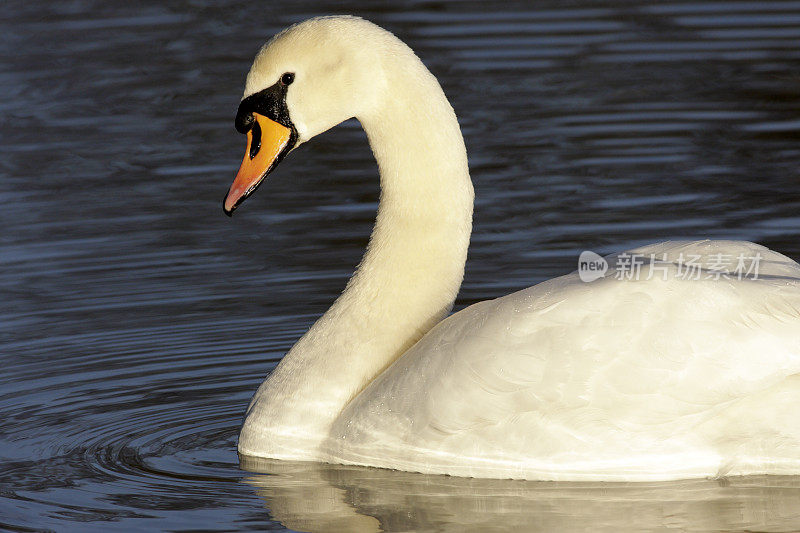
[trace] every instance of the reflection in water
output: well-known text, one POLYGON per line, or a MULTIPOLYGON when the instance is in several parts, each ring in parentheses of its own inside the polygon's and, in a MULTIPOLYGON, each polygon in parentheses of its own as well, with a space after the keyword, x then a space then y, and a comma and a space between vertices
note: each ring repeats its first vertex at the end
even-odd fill
POLYGON ((800 477, 759 476, 714 480, 692 480, 654 483, 541 482, 464 478, 428 475, 362 467, 268 460, 241 456, 241 467, 258 474, 246 479, 263 499, 272 516, 290 529, 309 532, 450 531, 454 532, 604 530, 611 531, 673 528, 681 530, 797 530, 800 526, 800 477))

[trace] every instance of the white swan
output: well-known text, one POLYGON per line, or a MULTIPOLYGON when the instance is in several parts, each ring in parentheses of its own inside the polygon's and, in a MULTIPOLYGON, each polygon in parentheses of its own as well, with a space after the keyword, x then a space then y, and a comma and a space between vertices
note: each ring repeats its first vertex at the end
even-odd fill
POLYGON ((574 273, 495 300, 478 303, 446 319, 461 282, 471 228, 473 193, 462 136, 453 111, 436 80, 407 46, 383 29, 353 16, 310 19, 277 35, 259 52, 249 73, 236 124, 248 137, 248 152, 224 203, 229 215, 288 151, 352 116, 362 123, 380 168, 381 202, 367 252, 342 295, 294 346, 258 390, 249 407, 239 440, 240 454, 272 458, 354 464, 463 476, 574 480, 647 480, 758 473, 800 473, 800 266, 784 256, 747 242, 664 243, 635 250, 643 256, 668 254, 664 274, 617 281, 612 267, 603 278, 586 284, 574 273), (727 276, 687 281, 676 274, 683 254, 709 264, 715 257, 760 257, 759 278, 727 276))

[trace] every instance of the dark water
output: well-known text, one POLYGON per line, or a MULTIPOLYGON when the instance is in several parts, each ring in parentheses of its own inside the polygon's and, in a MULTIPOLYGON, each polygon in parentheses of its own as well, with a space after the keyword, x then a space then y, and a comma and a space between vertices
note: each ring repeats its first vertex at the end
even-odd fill
POLYGON ((409 43, 439 78, 462 121, 477 195, 475 231, 459 306, 504 294, 573 270, 580 250, 604 252, 675 238, 711 237, 753 240, 800 259, 800 2, 582 2, 554 1, 495 5, 481 2, 406 2, 377 7, 369 2, 122 2, 118 1, 22 2, 4 2, 0 19, 0 295, 0 529, 61 531, 294 529, 320 531, 518 531, 654 529, 711 530, 800 530, 800 478, 761 478, 652 484, 573 484, 472 480, 333 466, 271 463, 240 464, 234 448, 241 416, 253 391, 289 347, 340 292, 366 244, 377 201, 376 167, 358 124, 348 122, 295 152, 231 221, 222 214, 221 201, 241 158, 245 142, 232 125, 249 62, 265 38, 292 22, 323 13, 357 13, 389 28, 409 43))

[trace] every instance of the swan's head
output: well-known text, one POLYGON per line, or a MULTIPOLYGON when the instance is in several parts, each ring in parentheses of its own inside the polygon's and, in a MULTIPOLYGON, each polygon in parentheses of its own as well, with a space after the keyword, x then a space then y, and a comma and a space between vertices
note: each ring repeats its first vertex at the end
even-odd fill
POLYGON ((387 45, 395 45, 400 42, 392 34, 369 22, 355 17, 323 17, 308 20, 290 27, 273 38, 258 53, 247 77, 244 95, 238 110, 235 123, 237 130, 247 136, 247 148, 241 167, 224 201, 224 210, 228 215, 249 196, 284 157, 301 143, 352 117, 358 116, 374 106, 384 84, 381 59, 387 45))

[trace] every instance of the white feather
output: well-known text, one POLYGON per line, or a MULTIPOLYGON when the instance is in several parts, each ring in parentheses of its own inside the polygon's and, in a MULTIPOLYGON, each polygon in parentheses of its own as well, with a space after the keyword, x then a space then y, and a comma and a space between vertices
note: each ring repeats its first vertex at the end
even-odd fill
POLYGON ((751 243, 712 241, 659 244, 632 251, 643 256, 668 254, 667 279, 616 280, 614 275, 620 256, 609 257, 612 267, 604 278, 584 284, 576 272, 492 301, 477 304, 445 319, 461 282, 471 226, 473 196, 464 145, 455 115, 436 81, 410 49, 385 30, 355 17, 310 19, 280 34, 261 50, 247 79, 246 95, 270 86, 285 70, 297 73, 286 100, 303 142, 353 115, 363 124, 381 170, 381 201, 369 249, 343 294, 284 358, 254 396, 239 440, 241 454, 282 459, 326 461, 464 476, 546 479, 651 480, 732 474, 800 472, 800 382, 800 266, 786 257, 751 243), (680 254, 699 256, 704 264, 717 255, 761 257, 759 279, 681 279, 677 271, 680 254))

